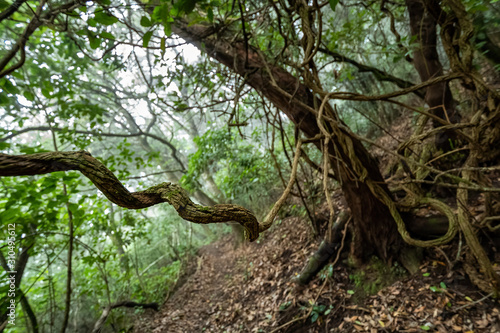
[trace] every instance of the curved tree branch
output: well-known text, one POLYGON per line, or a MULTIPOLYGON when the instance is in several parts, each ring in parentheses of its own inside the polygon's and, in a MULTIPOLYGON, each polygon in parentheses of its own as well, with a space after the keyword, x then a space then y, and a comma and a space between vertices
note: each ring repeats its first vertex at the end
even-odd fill
POLYGON ((83 151, 77 152, 51 152, 23 155, 14 155, 0 154, 0 176, 16 176, 44 174, 59 171, 75 170, 80 172, 92 181, 95 186, 111 201, 119 206, 131 209, 139 209, 149 207, 161 203, 166 202, 173 206, 183 219, 200 224, 217 223, 235 221, 241 224, 245 229, 247 237, 250 241, 255 241, 263 230, 253 213, 241 206, 230 204, 223 204, 212 206, 203 206, 193 203, 185 191, 179 185, 170 183, 163 183, 152 187, 146 190, 137 192, 129 192, 110 170, 87 152, 83 151))

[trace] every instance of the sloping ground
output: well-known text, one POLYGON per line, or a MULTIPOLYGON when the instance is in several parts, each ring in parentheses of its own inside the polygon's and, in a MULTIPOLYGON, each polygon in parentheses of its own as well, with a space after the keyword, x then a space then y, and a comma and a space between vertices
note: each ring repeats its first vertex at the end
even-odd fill
POLYGON ((390 279, 375 269, 368 268, 365 274, 349 269, 340 261, 334 268, 326 270, 306 287, 298 288, 291 280, 319 244, 308 238, 308 225, 296 217, 289 217, 264 236, 259 243, 248 244, 234 251, 231 240, 227 238, 201 249, 196 271, 180 289, 163 306, 160 312, 150 317, 144 317, 136 323, 134 332, 189 332, 415 332, 500 332, 500 305, 473 287, 459 268, 449 272, 443 252, 427 253, 429 260, 421 267, 421 271, 412 277, 404 277, 371 296, 366 296, 369 291, 390 279))
POLYGON ((187 282, 163 307, 160 313, 150 322, 137 323, 135 332, 250 332, 276 324, 275 312, 293 285, 290 280, 294 273, 299 271, 304 262, 317 244, 307 239, 306 225, 297 218, 289 218, 257 243, 246 244, 236 250, 233 249, 233 243, 229 237, 201 249, 196 272, 187 282))

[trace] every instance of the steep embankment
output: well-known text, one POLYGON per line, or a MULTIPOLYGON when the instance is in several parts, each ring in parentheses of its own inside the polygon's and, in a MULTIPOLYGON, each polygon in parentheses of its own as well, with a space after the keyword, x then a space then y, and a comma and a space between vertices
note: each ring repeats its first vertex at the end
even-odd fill
POLYGON ((498 304, 475 289, 460 270, 449 271, 446 260, 441 252, 428 253, 429 260, 421 267, 421 271, 412 277, 404 277, 370 296, 368 295, 394 277, 397 272, 382 268, 375 262, 362 273, 348 268, 340 261, 333 269, 327 270, 305 288, 297 288, 291 280, 318 245, 317 241, 309 239, 306 222, 291 216, 275 227, 259 241, 234 250, 230 239, 226 238, 201 249, 196 271, 188 280, 163 306, 160 312, 150 317, 144 317, 136 323, 134 332, 172 333, 177 332, 395 332, 500 332, 500 312, 498 304))

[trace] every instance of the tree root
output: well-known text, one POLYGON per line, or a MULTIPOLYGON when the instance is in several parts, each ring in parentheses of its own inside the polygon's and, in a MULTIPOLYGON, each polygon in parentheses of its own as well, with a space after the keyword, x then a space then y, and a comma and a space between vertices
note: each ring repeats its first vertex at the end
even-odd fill
POLYGON ((341 240, 345 235, 345 227, 351 216, 345 212, 341 212, 333 226, 331 232, 331 241, 328 241, 328 237, 326 236, 315 253, 311 256, 308 262, 299 275, 293 280, 300 285, 305 285, 310 282, 323 267, 327 265, 336 249, 340 246, 341 240), (344 234, 340 233, 344 229, 344 234))

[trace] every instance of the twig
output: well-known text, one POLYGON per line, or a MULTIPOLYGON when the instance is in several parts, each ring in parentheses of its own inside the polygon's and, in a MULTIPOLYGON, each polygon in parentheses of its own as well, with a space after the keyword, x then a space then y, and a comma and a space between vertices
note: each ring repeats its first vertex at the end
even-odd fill
POLYGON ((493 293, 489 293, 489 294, 485 296, 480 299, 477 300, 453 309, 455 311, 461 310, 461 309, 469 307, 479 303, 485 300, 493 295, 493 293))
POLYGON ((449 271, 451 271, 453 266, 452 262, 450 261, 448 257, 445 253, 440 247, 436 247, 436 250, 441 253, 447 262, 448 264, 449 271))
POLYGON ((287 326, 293 323, 307 318, 308 314, 307 316, 304 316, 296 318, 282 325, 270 332, 268 333, 274 333, 287 326))

